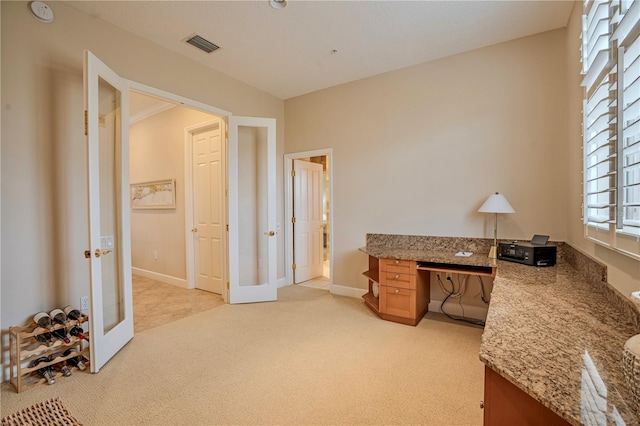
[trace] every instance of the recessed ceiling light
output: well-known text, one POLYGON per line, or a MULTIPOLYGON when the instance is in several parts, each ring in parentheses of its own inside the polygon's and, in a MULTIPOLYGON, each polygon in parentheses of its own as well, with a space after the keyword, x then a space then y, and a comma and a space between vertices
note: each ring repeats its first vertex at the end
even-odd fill
POLYGON ((277 9, 283 9, 287 4, 286 0, 269 0, 269 3, 272 8, 277 9))

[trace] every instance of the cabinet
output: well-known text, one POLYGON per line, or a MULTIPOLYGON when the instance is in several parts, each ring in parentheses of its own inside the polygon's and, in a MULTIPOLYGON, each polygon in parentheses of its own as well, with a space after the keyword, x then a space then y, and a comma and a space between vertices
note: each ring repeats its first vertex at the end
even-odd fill
MULTIPOLYGON (((57 338, 50 346, 37 340, 36 336, 51 331, 45 328, 38 332, 32 332, 38 326, 34 323, 27 327, 9 327, 10 351, 10 381, 18 393, 40 384, 47 383, 45 379, 38 374, 37 370, 44 367, 50 366, 80 355, 85 360, 89 360, 89 344, 75 336, 68 336, 71 342, 65 343, 57 338), (37 367, 32 366, 33 361, 42 357, 48 357, 53 355, 51 361, 39 363, 37 367), (63 353, 70 348, 75 348, 78 352, 63 357, 63 353)), ((69 321, 68 326, 81 325, 87 321, 86 317, 76 321, 69 321)), ((62 329, 65 325, 58 324, 53 327, 53 330, 62 329)), ((54 372, 56 380, 62 376, 62 372, 54 372)), ((72 371, 80 371, 76 368, 69 365, 72 371)), ((88 338, 89 332, 82 333, 88 338)))
POLYGON ((551 426, 569 426, 568 422, 517 387, 490 368, 485 365, 484 414, 484 426, 509 426, 513 425, 532 426, 540 425, 551 426))
POLYGON ((393 259, 380 259, 369 255, 369 269, 363 273, 368 279, 369 291, 363 297, 366 305, 374 312, 383 319, 409 325, 415 326, 427 312, 430 299, 430 292, 429 273, 419 273, 416 261, 393 259))

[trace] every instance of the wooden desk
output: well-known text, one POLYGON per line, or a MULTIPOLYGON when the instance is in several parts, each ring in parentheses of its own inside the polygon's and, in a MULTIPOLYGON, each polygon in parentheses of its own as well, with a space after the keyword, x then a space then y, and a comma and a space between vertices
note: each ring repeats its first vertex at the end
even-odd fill
POLYGON ((430 300, 430 276, 432 271, 462 274, 469 274, 495 277, 495 266, 490 266, 467 264, 462 260, 450 259, 451 263, 441 262, 384 258, 369 254, 369 269, 363 273, 368 279, 368 291, 363 297, 366 305, 382 319, 415 326, 428 311, 428 307, 430 300))

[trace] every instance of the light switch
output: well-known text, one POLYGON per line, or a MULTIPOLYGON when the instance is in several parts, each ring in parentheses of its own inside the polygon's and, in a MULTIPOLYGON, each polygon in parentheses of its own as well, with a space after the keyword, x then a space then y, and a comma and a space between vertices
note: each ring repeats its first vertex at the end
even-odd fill
POLYGON ((103 250, 113 250, 114 248, 114 237, 115 236, 112 235, 108 236, 101 236, 100 241, 100 249, 103 250))

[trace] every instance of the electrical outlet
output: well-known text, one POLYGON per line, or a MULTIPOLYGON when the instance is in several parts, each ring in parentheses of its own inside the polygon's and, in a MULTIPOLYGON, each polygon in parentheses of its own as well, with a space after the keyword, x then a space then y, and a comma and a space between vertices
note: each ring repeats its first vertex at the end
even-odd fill
POLYGON ((153 252, 153 256, 154 260, 158 260, 158 254, 157 250, 154 250, 153 252))
POLYGON ((80 309, 84 311, 88 310, 89 306, 88 296, 82 296, 80 299, 80 309))

